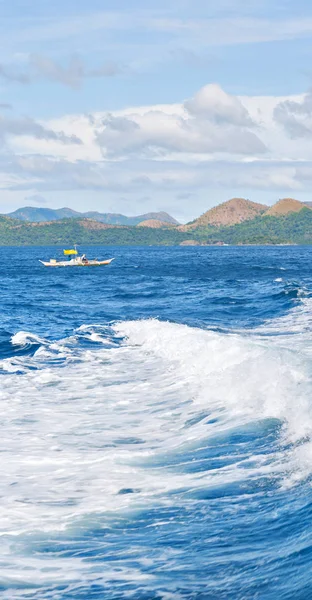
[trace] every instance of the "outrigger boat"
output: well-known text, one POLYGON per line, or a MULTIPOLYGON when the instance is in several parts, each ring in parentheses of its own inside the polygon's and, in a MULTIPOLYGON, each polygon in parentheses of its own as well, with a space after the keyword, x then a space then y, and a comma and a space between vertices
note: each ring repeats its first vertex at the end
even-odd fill
POLYGON ((115 259, 113 258, 106 260, 100 261, 97 259, 87 259, 86 255, 78 256, 78 252, 75 245, 75 249, 71 249, 65 250, 63 252, 65 256, 68 256, 68 260, 59 261, 51 258, 49 262, 40 260, 43 265, 49 267, 73 267, 77 266, 81 267, 100 266, 108 265, 115 259))

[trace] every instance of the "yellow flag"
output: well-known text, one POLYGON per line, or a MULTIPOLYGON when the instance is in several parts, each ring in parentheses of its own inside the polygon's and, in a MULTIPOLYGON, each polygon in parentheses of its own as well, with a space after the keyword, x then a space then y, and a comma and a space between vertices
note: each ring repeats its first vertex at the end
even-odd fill
POLYGON ((73 249, 70 249, 62 251, 64 252, 64 255, 76 255, 78 254, 77 250, 73 249))

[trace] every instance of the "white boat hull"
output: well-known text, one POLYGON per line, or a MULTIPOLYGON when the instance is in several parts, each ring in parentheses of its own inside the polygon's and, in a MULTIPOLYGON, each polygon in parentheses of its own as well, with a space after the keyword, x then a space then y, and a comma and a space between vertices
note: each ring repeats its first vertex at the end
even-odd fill
POLYGON ((91 260, 83 261, 79 258, 75 258, 67 261, 61 261, 51 260, 48 262, 40 260, 40 261, 44 266, 51 267, 91 267, 109 265, 114 259, 114 258, 102 261, 95 260, 91 260))

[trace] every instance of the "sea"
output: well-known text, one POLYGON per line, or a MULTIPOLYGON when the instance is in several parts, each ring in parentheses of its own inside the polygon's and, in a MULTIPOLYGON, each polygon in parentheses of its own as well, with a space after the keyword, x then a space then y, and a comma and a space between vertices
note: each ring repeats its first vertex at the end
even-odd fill
POLYGON ((38 260, 62 257, 61 247, 0 248, 1 319, 0 340, 0 599, 70 600, 309 600, 312 596, 312 248, 296 246, 260 247, 82 247, 89 258, 116 258, 108 268, 46 269, 38 260))

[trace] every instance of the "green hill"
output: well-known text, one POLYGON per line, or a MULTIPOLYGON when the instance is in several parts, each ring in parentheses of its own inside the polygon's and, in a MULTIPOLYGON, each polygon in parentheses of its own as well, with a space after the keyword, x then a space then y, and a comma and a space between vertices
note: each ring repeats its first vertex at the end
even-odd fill
POLYGON ((285 243, 302 244, 312 244, 312 210, 306 207, 299 212, 293 213, 278 217, 270 216, 258 216, 252 220, 241 223, 228 227, 211 228, 193 230, 193 236, 195 235, 197 239, 208 242, 214 242, 219 240, 229 244, 281 244, 285 243))
POLYGON ((37 223, 22 222, 8 217, 0 216, 0 245, 4 246, 15 245, 19 246, 28 245, 66 245, 75 243, 86 245, 149 245, 178 244, 186 238, 191 237, 180 232, 175 228, 162 228, 113 226, 86 219, 66 219, 49 222, 37 223))
POLYGON ((186 245, 185 242, 205 245, 219 243, 236 244, 312 244, 312 210, 305 206, 298 212, 292 212, 281 216, 259 215, 252 219, 241 222, 234 225, 220 226, 211 225, 184 230, 180 227, 137 227, 133 226, 109 225, 94 220, 73 218, 43 222, 31 222, 23 221, 0 215, 0 246, 15 245, 19 246, 28 245, 66 245, 75 243, 84 245, 186 245))

